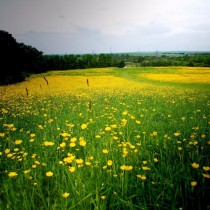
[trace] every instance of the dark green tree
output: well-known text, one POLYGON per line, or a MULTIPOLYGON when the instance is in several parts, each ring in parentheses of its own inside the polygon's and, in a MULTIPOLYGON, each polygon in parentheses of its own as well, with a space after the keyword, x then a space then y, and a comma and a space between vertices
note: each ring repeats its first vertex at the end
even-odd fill
POLYGON ((12 35, 5 31, 1 30, 0 31, 0 65, 1 71, 0 84, 7 84, 19 82, 24 80, 29 74, 34 73, 39 73, 43 71, 42 67, 43 63, 43 61, 42 52, 41 52, 34 48, 30 46, 28 46, 22 43, 17 43, 15 39, 12 36, 12 35))

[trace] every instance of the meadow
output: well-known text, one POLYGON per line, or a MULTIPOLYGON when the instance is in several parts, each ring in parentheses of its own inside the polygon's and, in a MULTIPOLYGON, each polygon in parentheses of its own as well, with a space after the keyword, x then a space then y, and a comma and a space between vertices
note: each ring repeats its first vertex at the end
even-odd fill
POLYGON ((80 210, 127 209, 175 209, 210 209, 210 137, 209 133, 210 121, 210 68, 164 67, 157 68, 149 67, 145 68, 109 68, 62 71, 54 71, 32 76, 24 82, 13 85, 0 86, 0 209, 76 209, 80 210))

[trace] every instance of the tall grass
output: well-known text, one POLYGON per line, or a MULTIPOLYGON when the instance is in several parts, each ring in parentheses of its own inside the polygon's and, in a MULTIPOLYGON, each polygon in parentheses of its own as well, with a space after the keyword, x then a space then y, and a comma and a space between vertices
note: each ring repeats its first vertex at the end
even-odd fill
MULTIPOLYGON (((50 94, 33 95, 5 98, 0 103, 1 108, 0 127, 0 166, 1 172, 0 195, 0 209, 138 209, 205 209, 210 208, 210 163, 209 108, 210 104, 208 91, 199 89, 166 87, 124 88, 91 89, 91 78, 89 86, 78 90, 78 94, 63 93, 58 95, 50 94)), ((49 89, 51 84, 49 78, 49 89)))

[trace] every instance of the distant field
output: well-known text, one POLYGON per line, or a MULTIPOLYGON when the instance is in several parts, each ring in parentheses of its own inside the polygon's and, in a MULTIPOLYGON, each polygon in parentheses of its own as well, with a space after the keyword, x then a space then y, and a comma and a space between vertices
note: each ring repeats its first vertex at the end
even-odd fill
POLYGON ((0 87, 1 92, 7 91, 8 95, 10 93, 16 95, 16 94, 25 95, 27 87, 30 94, 39 93, 49 93, 54 92, 63 93, 71 91, 76 91, 82 89, 88 90, 96 88, 100 88, 105 89, 110 87, 118 89, 123 87, 125 91, 130 89, 150 87, 153 88, 158 85, 158 88, 167 88, 176 86, 179 87, 181 86, 186 87, 186 82, 192 87, 196 88, 197 86, 206 88, 210 88, 210 68, 206 68, 202 67, 198 68, 186 67, 146 67, 144 68, 126 68, 122 69, 116 68, 112 68, 90 69, 84 70, 54 71, 38 75, 34 75, 25 82, 20 83, 16 85, 4 86, 0 87), (49 84, 48 86, 44 78, 44 77, 48 80, 49 84), (89 86, 87 86, 87 79, 89 82, 89 86))
POLYGON ((183 67, 153 68, 111 68, 59 71, 53 71, 38 75, 33 75, 24 82, 7 86, 0 86, 0 197, 0 209, 83 209, 87 210, 98 209, 204 209, 210 208, 210 119, 210 68, 187 68, 183 67))

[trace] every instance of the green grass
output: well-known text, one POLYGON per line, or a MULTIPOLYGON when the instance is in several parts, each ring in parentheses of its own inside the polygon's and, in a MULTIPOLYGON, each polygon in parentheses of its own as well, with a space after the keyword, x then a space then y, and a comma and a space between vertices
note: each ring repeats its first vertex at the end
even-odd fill
MULTIPOLYGON (((86 97, 82 97, 65 94, 54 96, 37 96, 10 98, 0 102, 0 193, 0 209, 85 209, 162 209, 210 209, 209 199, 210 195, 210 170, 202 167, 210 167, 210 140, 209 129, 210 121, 209 116, 210 97, 207 84, 204 88, 190 84, 183 85, 168 83, 159 84, 172 92, 164 92, 155 86, 158 82, 150 81, 154 86, 142 90, 130 91, 119 89, 109 93, 104 93, 103 91, 88 93, 86 97), (73 142, 73 138, 77 138, 75 147, 68 146, 73 142), (53 146, 45 146, 43 142, 54 142, 53 146), (19 175, 13 177, 9 177, 9 172, 15 172, 19 175), (52 177, 45 176, 48 171, 54 172, 52 177), (83 159, 83 164, 77 164, 76 159, 83 159), (66 161, 71 155, 76 157, 71 161, 66 161), (199 164, 199 168, 192 168, 193 163, 199 164), (69 171, 69 167, 76 167, 74 172, 69 171), (16 144, 15 140, 22 140, 22 144, 16 144), (65 192, 69 193, 69 197, 63 198, 65 192), (196 181, 196 186, 191 186, 192 181, 196 181), (88 125, 83 130, 81 124, 88 125), (108 160, 112 160, 112 164, 108 165, 108 160), (62 137, 65 132, 68 137, 62 137), (23 174, 29 169, 29 173, 23 174), (107 150, 107 154, 102 151, 107 150)), ((141 70, 132 68, 130 73, 116 68, 113 75, 140 82, 135 76, 141 70)), ((100 74, 100 69, 81 72, 88 75, 100 74)), ((79 75, 80 71, 69 72, 68 75, 79 75)), ((112 71, 106 70, 106 74, 112 74, 112 71)), ((52 73, 45 74, 49 77, 52 73)), ((151 68, 144 71, 153 70, 151 68)))

